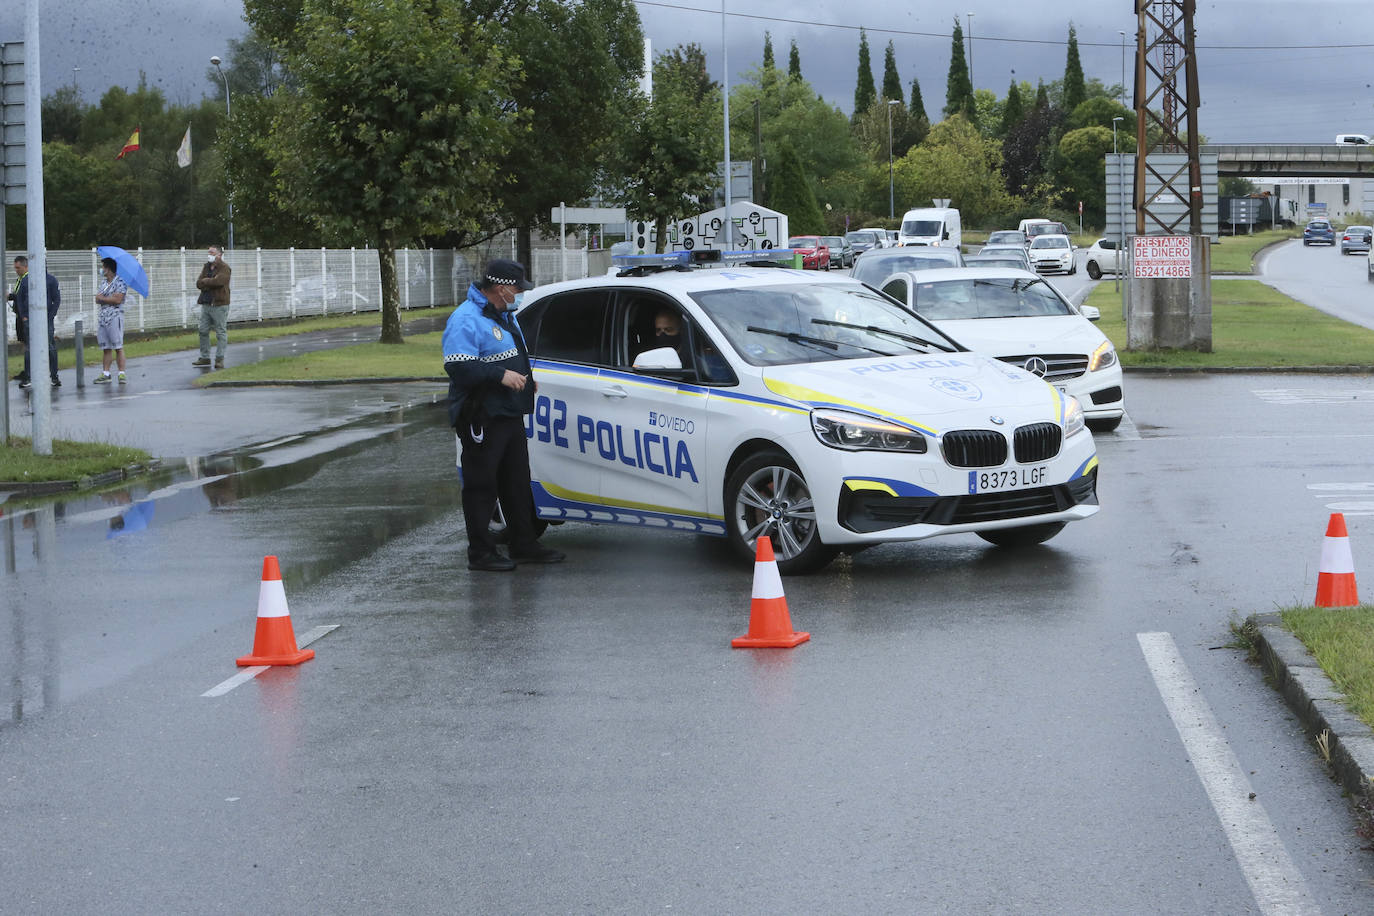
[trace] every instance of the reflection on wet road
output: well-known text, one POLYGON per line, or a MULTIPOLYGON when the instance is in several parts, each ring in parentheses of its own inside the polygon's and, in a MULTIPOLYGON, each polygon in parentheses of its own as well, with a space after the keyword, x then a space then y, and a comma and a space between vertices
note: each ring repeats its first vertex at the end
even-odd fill
POLYGON ((5 504, 0 529, 5 576, 0 637, 0 726, 115 681, 228 621, 252 620, 262 555, 279 553, 288 593, 365 556, 390 539, 459 506, 451 439, 442 411, 425 407, 383 415, 314 436, 294 436, 231 454, 184 461, 119 488, 25 505, 5 504))

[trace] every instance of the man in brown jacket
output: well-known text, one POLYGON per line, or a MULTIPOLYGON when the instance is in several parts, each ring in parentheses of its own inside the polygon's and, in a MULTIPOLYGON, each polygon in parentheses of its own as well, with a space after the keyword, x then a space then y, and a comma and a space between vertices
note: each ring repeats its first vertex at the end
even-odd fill
POLYGON ((231 268, 223 261, 223 248, 217 245, 210 245, 207 250, 207 261, 196 282, 197 288, 202 291, 198 299, 201 309, 199 325, 199 338, 200 356, 192 362, 193 366, 210 367, 210 332, 213 327, 216 338, 216 355, 213 366, 217 369, 223 369, 227 342, 227 318, 230 302, 230 284, 231 268))

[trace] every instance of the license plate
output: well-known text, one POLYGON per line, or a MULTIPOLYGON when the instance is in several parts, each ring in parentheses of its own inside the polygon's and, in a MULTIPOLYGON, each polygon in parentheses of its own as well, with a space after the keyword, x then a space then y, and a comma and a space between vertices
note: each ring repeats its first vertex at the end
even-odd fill
POLYGON ((1029 467, 999 470, 981 471, 970 471, 968 493, 974 494, 1026 488, 1044 485, 1047 467, 1043 465, 1029 467))

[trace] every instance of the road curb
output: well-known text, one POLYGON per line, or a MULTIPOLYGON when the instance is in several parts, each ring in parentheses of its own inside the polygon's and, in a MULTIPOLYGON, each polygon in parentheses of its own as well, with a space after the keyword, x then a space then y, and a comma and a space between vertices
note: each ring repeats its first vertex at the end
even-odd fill
POLYGON ((400 383, 448 383, 448 377, 422 376, 409 377, 366 377, 343 379, 277 380, 249 380, 209 381, 199 387, 205 388, 279 387, 319 387, 349 385, 400 383))
POLYGON ((132 479, 159 468, 162 462, 155 458, 144 464, 135 464, 95 475, 86 475, 80 478, 64 480, 27 482, 10 482, 0 481, 0 494, 15 495, 23 497, 34 497, 96 488, 132 479))
POLYGON ((1247 629, 1253 633, 1257 653, 1277 688, 1308 734, 1316 738, 1326 732, 1329 761, 1345 790, 1362 799, 1368 794, 1374 774, 1374 732, 1344 706, 1344 696, 1320 667, 1302 642, 1283 626, 1279 613, 1254 614, 1247 618, 1247 629))
POLYGON ((1260 374, 1279 375, 1298 374, 1321 375, 1365 375, 1374 374, 1374 366, 1294 366, 1272 367, 1181 367, 1159 366, 1122 366, 1123 373, 1168 375, 1173 374, 1188 375, 1211 374, 1260 374))

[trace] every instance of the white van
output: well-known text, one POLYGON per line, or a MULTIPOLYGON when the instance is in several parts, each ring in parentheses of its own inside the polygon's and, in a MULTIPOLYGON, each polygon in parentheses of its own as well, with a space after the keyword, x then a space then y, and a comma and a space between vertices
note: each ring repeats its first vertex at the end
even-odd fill
POLYGON ((952 208, 923 208, 910 210, 905 213, 899 232, 898 246, 927 246, 960 248, 962 241, 960 211, 952 208))
POLYGON ((1371 143, 1371 139, 1368 135, 1356 133, 1343 133, 1336 136, 1335 143, 1340 144, 1368 145, 1371 143))

